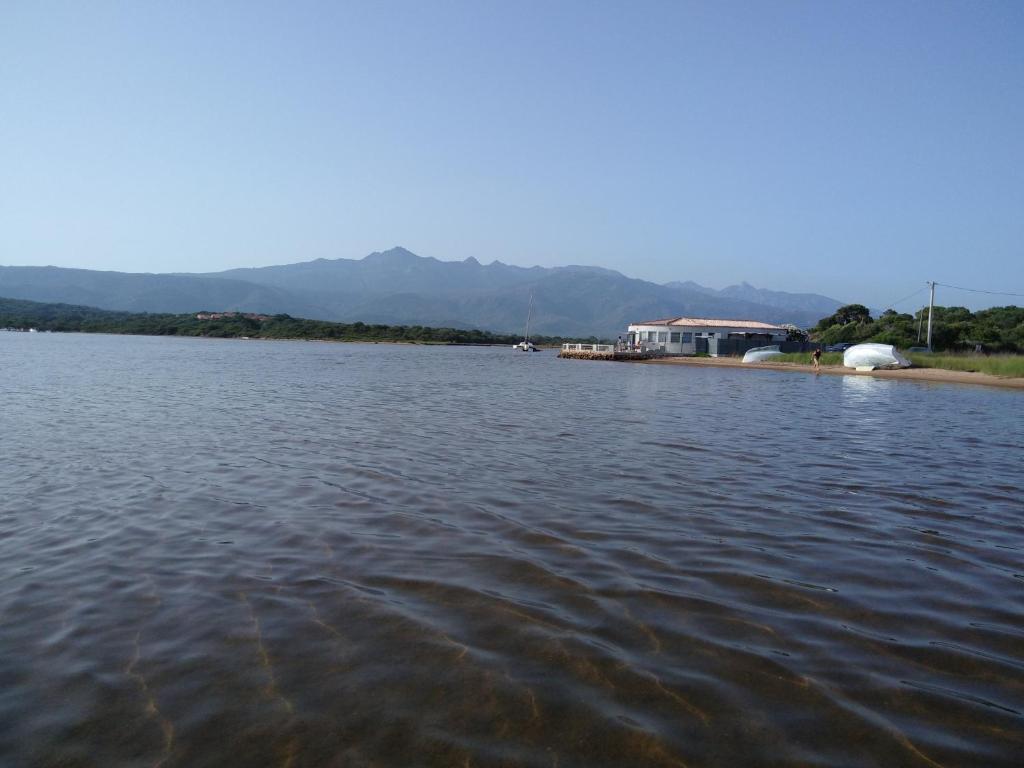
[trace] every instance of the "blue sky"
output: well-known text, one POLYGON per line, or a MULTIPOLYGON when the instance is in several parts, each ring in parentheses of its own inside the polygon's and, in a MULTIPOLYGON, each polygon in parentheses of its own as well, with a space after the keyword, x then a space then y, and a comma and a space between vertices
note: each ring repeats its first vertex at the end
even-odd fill
MULTIPOLYGON (((529 265, 595 264, 659 282, 690 279, 716 287, 744 280, 763 287, 817 292, 879 306, 910 293, 928 280, 1024 294, 1024 2, 485 2, 10 2, 0 6, 0 264, 42 264, 131 271, 205 271, 324 258, 355 258, 399 244, 423 255, 529 265)), ((939 302, 983 306, 1024 300, 940 290, 939 302)))

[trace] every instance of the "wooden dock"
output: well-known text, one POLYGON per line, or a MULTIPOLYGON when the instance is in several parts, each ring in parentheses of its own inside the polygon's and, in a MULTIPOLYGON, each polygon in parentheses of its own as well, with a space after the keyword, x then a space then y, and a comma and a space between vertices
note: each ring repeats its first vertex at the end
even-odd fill
POLYGON ((664 353, 654 350, 632 349, 634 350, 618 348, 614 345, 584 344, 563 344, 559 354, 559 358, 594 360, 627 361, 642 360, 663 357, 664 353))

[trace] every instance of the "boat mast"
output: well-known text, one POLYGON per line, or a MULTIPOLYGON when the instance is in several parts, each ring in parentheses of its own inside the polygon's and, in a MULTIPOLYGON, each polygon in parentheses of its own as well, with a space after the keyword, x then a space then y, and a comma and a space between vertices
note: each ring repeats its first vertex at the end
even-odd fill
POLYGON ((528 314, 524 338, 525 342, 529 342, 530 330, 530 323, 532 314, 533 294, 531 291, 528 310, 528 314))

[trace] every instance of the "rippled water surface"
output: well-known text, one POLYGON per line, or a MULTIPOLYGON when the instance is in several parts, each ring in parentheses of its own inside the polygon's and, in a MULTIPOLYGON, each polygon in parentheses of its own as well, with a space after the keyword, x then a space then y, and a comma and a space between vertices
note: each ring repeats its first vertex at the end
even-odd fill
POLYGON ((572 361, 502 350, 0 333, 0 764, 7 766, 611 766, 782 765, 1019 766, 1024 764, 1024 398, 1019 392, 850 377, 572 361))

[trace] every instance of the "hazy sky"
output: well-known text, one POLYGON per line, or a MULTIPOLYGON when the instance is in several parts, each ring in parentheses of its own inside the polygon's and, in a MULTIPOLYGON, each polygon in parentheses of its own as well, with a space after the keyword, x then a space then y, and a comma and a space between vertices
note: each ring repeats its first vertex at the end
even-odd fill
MULTIPOLYGON (((659 282, 690 279, 717 287, 742 280, 779 290, 810 290, 881 306, 932 280, 1024 294, 1024 2, 646 2, 565 2, 521 0, 454 2, 51 2, 6 0, 0 4, 0 264, 69 266, 132 271, 200 271, 338 257, 355 258, 399 244, 422 255, 529 265, 595 264, 659 282)), ((1024 303, 1024 299, 940 292, 940 303, 1024 303)))

